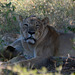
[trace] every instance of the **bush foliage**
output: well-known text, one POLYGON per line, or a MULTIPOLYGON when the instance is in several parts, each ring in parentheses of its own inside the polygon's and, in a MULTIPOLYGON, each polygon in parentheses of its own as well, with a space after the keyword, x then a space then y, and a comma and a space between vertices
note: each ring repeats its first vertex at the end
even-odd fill
MULTIPOLYGON (((10 31, 11 33, 11 29, 13 31, 19 31, 18 23, 17 21, 18 15, 23 15, 21 16, 27 17, 31 15, 35 15, 34 14, 40 18, 45 18, 43 17, 48 16, 50 20, 50 25, 55 26, 59 29, 63 29, 61 28, 65 29, 63 30, 67 29, 67 26, 72 25, 74 25, 75 23, 75 14, 74 16, 75 11, 74 9, 75 5, 75 1, 71 0, 0 0, 0 31, 3 32, 8 32, 10 31)), ((75 30, 74 28, 73 31, 75 30)))

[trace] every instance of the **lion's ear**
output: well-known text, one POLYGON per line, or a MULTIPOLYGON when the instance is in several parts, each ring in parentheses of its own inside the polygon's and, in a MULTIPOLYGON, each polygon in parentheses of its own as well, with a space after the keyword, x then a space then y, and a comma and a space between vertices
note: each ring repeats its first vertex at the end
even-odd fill
POLYGON ((22 22, 23 20, 23 18, 20 14, 19 16, 19 21, 22 22))
POLYGON ((49 25, 49 18, 47 17, 45 17, 42 21, 45 26, 49 25))

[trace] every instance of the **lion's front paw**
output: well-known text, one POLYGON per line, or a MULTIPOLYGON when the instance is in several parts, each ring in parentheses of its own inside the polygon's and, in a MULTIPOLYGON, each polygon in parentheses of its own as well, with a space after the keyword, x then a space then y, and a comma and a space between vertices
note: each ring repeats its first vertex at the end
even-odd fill
POLYGON ((20 54, 15 48, 11 46, 7 46, 3 52, 3 56, 6 57, 4 58, 9 60, 12 59, 14 57, 15 57, 20 54))

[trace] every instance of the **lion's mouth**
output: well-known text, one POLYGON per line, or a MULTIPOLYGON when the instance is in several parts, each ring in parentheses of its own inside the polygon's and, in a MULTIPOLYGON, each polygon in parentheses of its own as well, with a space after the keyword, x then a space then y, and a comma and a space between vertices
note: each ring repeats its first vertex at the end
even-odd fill
POLYGON ((32 37, 29 37, 24 39, 27 43, 35 44, 36 40, 36 39, 32 37))

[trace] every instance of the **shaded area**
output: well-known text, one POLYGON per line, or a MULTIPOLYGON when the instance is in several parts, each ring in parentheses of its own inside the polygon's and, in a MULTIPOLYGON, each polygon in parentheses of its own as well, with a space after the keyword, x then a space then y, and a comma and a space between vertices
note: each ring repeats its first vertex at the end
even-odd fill
POLYGON ((40 66, 41 67, 36 70, 36 68, 32 68, 29 66, 27 67, 27 69, 20 67, 17 66, 17 67, 15 67, 17 69, 15 73, 14 67, 11 67, 11 68, 7 68, 7 70, 3 70, 4 73, 5 73, 5 75, 7 74, 10 75, 10 73, 11 73, 11 75, 19 75, 22 71, 24 71, 24 69, 27 70, 24 72, 23 73, 30 72, 32 70, 33 72, 32 74, 34 74, 35 69, 36 71, 35 75, 37 74, 45 74, 46 75, 47 73, 52 73, 52 75, 54 75, 54 74, 56 75, 56 74, 61 75, 62 74, 62 75, 70 75, 71 73, 75 73, 75 57, 50 57, 45 59, 46 60, 45 62, 42 62, 46 64, 43 64, 42 66, 40 66), (46 69, 42 70, 42 67, 46 67, 46 69), (17 71, 19 67, 19 69, 21 70, 21 72, 20 71, 17 71), (60 67, 57 69, 57 67, 60 67), (12 72, 11 72, 12 69, 12 72), (60 66, 61 66, 61 67, 60 66), (32 69, 33 69, 33 70, 32 69))

